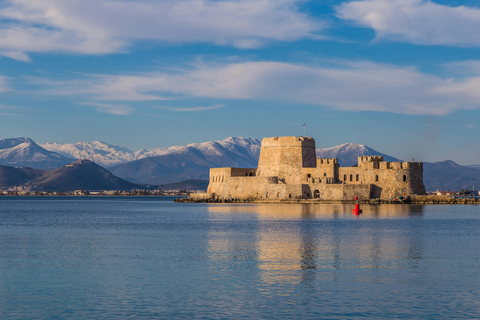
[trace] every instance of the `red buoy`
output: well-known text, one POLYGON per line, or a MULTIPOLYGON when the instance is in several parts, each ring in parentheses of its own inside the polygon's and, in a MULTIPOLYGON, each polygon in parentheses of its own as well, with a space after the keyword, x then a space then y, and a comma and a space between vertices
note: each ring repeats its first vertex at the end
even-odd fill
POLYGON ((357 202, 355 205, 355 207, 352 211, 354 215, 358 215, 362 213, 362 210, 361 210, 359 205, 357 199, 358 201, 358 197, 355 197, 355 199, 357 202))

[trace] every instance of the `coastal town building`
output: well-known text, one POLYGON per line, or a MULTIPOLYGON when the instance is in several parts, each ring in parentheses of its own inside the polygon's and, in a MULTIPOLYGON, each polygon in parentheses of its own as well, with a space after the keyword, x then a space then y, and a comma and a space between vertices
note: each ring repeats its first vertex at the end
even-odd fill
POLYGON ((314 138, 289 136, 288 137, 272 137, 262 139, 258 168, 237 168, 231 167, 210 169, 210 179, 207 193, 190 194, 192 198, 201 199, 230 200, 234 199, 243 200, 298 200, 302 199, 335 200, 352 200, 357 196, 360 200, 367 199, 392 199, 415 194, 419 195, 425 194, 425 188, 423 182, 423 162, 393 162, 383 161, 383 156, 358 156, 358 163, 352 167, 341 167, 337 158, 317 158, 314 138))

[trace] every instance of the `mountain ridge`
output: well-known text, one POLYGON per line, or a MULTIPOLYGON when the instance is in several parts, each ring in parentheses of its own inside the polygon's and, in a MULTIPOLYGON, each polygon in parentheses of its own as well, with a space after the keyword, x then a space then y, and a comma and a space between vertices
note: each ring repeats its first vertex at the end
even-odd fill
POLYGON ((75 159, 68 158, 45 149, 35 143, 32 139, 25 137, 18 138, 0 139, 0 165, 19 167, 29 167, 37 169, 54 169, 67 164, 75 160, 75 159))
POLYGON ((64 156, 72 157, 76 159, 86 159, 91 160, 102 166, 110 167, 136 160, 152 157, 170 154, 177 154, 181 152, 187 152, 186 148, 200 149, 203 153, 208 154, 210 150, 219 149, 212 146, 212 144, 216 144, 235 153, 236 146, 243 148, 248 148, 251 146, 252 150, 246 150, 245 158, 251 157, 260 150, 260 140, 252 138, 236 137, 229 137, 228 139, 196 143, 192 143, 185 146, 172 146, 167 148, 142 149, 135 151, 113 144, 106 143, 101 141, 83 142, 79 142, 72 144, 62 144, 57 142, 41 144, 41 147, 64 156))
MULTIPOLYGON (((53 150, 59 150, 69 157, 73 154, 84 159, 90 157, 92 161, 117 164, 108 168, 111 172, 121 178, 134 183, 145 183, 161 185, 192 179, 209 180, 209 169, 215 167, 238 167, 253 168, 257 167, 261 141, 257 139, 240 137, 230 137, 226 139, 197 143, 192 143, 185 146, 173 146, 168 148, 142 149, 134 152, 127 148, 99 141, 83 142, 72 144, 48 143, 43 145, 53 150), (123 157, 125 162, 118 164, 118 159, 123 157), (61 150, 71 148, 68 152, 61 150)), ((24 137, 0 140, 0 165, 23 167, 30 167, 40 169, 55 169, 74 160, 44 149, 29 138, 24 137), (41 162, 48 156, 53 156, 53 163, 41 162), (9 157, 13 155, 17 158, 9 157)), ((456 190, 460 188, 470 188, 474 184, 478 184, 477 176, 480 172, 478 165, 466 166, 461 166, 449 160, 438 162, 424 162, 424 179, 427 191, 434 191, 438 189, 456 190)), ((333 147, 316 149, 317 156, 327 158, 338 158, 341 166, 351 166, 357 164, 357 157, 363 155, 382 155, 386 161, 402 161, 377 151, 367 146, 351 143, 346 143, 333 147)))

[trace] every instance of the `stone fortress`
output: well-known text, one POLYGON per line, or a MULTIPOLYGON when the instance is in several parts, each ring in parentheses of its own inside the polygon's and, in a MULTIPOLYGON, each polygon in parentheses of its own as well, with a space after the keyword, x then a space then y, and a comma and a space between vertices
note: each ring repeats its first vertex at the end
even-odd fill
POLYGON ((383 156, 358 156, 358 164, 352 167, 341 167, 336 158, 316 158, 315 139, 308 137, 265 137, 262 141, 258 166, 256 169, 240 168, 210 168, 210 179, 207 193, 197 194, 190 194, 193 199, 235 200, 305 200, 309 199, 328 200, 354 200, 355 195, 359 200, 374 199, 392 199, 417 194, 425 195, 425 188, 423 182, 423 162, 391 162, 383 161, 383 156))

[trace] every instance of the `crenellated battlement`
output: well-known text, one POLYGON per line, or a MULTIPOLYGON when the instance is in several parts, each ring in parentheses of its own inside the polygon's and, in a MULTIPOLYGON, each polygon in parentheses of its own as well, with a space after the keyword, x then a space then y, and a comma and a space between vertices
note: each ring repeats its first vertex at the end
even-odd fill
POLYGON ((338 159, 336 158, 317 158, 317 165, 330 164, 338 164, 338 159))
POLYGON ((383 156, 358 156, 358 163, 363 162, 379 162, 383 161, 383 156))

